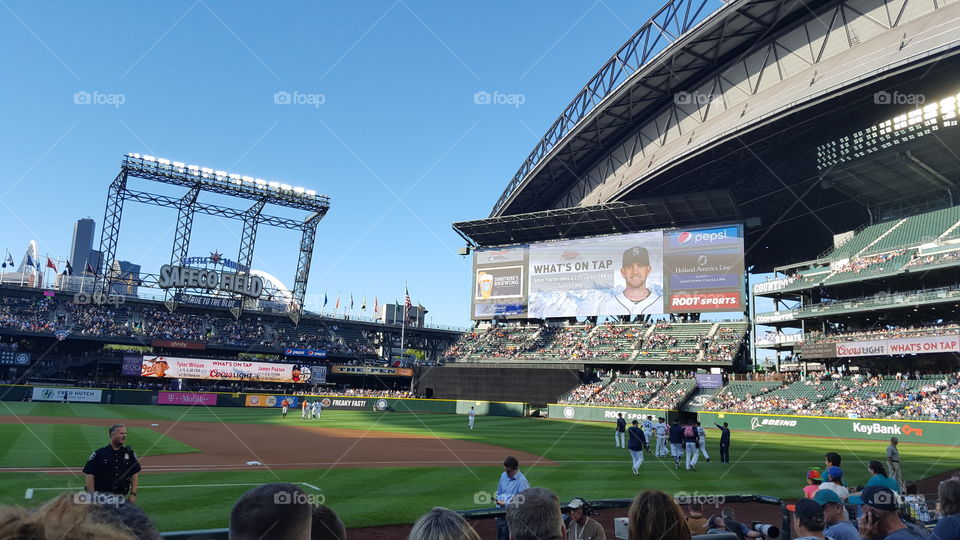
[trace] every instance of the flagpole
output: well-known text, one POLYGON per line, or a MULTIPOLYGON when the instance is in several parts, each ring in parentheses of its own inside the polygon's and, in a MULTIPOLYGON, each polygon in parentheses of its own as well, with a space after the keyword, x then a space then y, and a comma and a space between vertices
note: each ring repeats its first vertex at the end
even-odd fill
POLYGON ((405 331, 405 321, 407 316, 406 299, 408 295, 407 283, 405 280, 404 310, 403 310, 401 331, 400 350, 401 358, 404 353, 405 331))

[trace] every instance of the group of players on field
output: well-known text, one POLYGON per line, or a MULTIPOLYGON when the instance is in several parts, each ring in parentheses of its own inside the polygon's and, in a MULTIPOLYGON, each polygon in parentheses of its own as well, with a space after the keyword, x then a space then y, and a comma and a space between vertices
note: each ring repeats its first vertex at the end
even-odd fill
MULTIPOLYGON (((674 420, 672 424, 668 425, 665 418, 658 418, 656 423, 650 415, 641 421, 633 420, 629 430, 622 413, 618 413, 615 435, 615 447, 628 449, 632 457, 632 468, 634 475, 639 474, 639 467, 643 464, 643 451, 649 451, 655 435, 654 454, 657 457, 673 456, 675 463, 675 468, 679 468, 681 460, 685 460, 685 469, 695 471, 701 452, 708 463, 710 459, 706 446, 705 430, 698 421, 690 421, 682 425, 679 420, 674 420)), ((721 462, 729 463, 729 452, 730 432, 726 422, 723 426, 717 425, 721 432, 720 446, 721 462)))

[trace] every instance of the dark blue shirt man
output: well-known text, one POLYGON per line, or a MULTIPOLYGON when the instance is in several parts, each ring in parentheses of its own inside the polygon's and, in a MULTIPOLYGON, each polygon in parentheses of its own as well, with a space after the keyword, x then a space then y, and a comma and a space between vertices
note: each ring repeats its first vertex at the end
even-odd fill
POLYGON ((722 426, 715 423, 715 426, 721 430, 720 445, 720 453, 721 463, 729 463, 730 431, 728 427, 728 423, 724 422, 722 426))
POLYGON ((632 425, 628 431, 628 449, 632 458, 632 470, 634 475, 639 475, 638 470, 643 462, 643 452, 648 446, 643 430, 639 428, 637 420, 633 420, 632 425))
POLYGON ((679 425, 679 420, 675 419, 670 427, 669 438, 671 449, 671 453, 675 461, 675 468, 679 468, 680 461, 683 454, 683 427, 679 425))
POLYGON ((615 433, 615 448, 626 448, 625 436, 626 426, 626 421, 623 417, 622 413, 618 413, 616 424, 615 433))
POLYGON ((141 467, 132 449, 124 445, 128 432, 123 424, 115 424, 109 428, 110 443, 92 453, 83 469, 86 479, 86 492, 111 493, 126 496, 129 502, 136 502, 141 467))

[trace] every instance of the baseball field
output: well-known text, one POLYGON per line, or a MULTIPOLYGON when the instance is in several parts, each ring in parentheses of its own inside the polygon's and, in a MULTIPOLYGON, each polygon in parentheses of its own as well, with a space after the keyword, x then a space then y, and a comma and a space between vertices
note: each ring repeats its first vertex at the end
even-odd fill
MULTIPOLYGON (((657 488, 673 494, 753 494, 795 498, 801 494, 807 469, 822 467, 825 451, 840 452, 847 485, 862 485, 868 478, 866 463, 872 459, 883 460, 886 443, 734 431, 730 464, 718 463, 718 430, 708 429, 708 449, 714 459, 708 464, 702 458, 697 471, 675 470, 672 459, 648 457, 638 476, 632 476, 627 451, 614 448, 612 425, 531 418, 478 417, 475 430, 469 432, 463 415, 359 411, 324 411, 319 420, 301 420, 298 409, 282 420, 277 409, 0 402, 0 504, 35 506, 59 494, 83 488, 81 468, 93 450, 108 443, 107 426, 119 422, 128 425, 128 443, 137 452, 143 466, 138 501, 162 531, 227 527, 230 507, 241 494, 254 485, 275 481, 297 482, 309 496, 334 508, 350 528, 413 522, 434 505, 460 510, 488 507, 506 455, 516 455, 531 485, 552 488, 562 499, 631 497, 643 488, 657 488)), ((903 478, 921 480, 955 469, 960 461, 960 448, 902 443, 903 478)))

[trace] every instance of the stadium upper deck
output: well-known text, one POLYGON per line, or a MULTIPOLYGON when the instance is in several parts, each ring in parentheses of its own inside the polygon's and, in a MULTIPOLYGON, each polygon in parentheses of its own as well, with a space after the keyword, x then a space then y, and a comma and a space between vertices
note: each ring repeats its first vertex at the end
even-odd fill
MULTIPOLYGON (((960 19, 960 5, 929 1, 901 0, 892 3, 876 0, 801 2, 740 0, 729 2, 698 22, 700 2, 671 2, 606 64, 562 114, 522 166, 492 210, 491 218, 516 219, 525 213, 681 196, 695 206, 704 202, 706 192, 724 191, 742 220, 754 224, 747 238, 748 263, 757 271, 815 257, 837 232, 856 229, 889 206, 929 199, 932 192, 957 191, 956 165, 941 160, 945 148, 957 142, 957 129, 944 129, 937 135, 942 145, 913 140, 900 145, 885 168, 888 185, 917 178, 917 168, 926 170, 939 181, 911 182, 910 198, 897 189, 879 190, 864 178, 860 185, 818 168, 818 146, 916 107, 919 95, 928 103, 956 93, 955 73, 959 43, 952 31, 960 19), (644 45, 654 39, 669 40, 669 46, 659 48, 644 45), (653 29, 658 25, 674 33, 657 34, 653 29)), ((674 213, 664 207, 654 217, 664 225, 677 223, 674 213)), ((570 230, 569 235, 599 234, 591 231, 570 230)))

